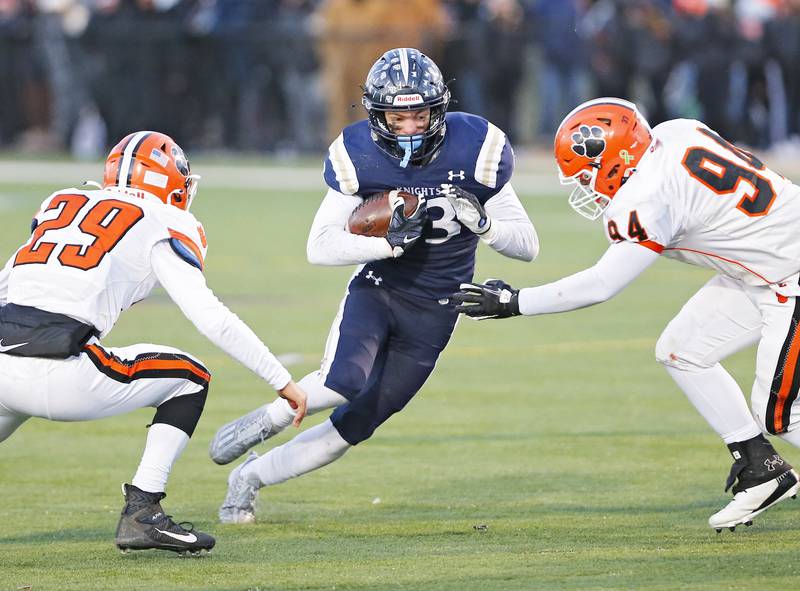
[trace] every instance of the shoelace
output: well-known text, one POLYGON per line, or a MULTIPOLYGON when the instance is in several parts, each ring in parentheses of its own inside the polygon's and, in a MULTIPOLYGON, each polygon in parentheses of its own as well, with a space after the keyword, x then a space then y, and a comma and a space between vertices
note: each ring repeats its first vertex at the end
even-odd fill
POLYGON ((177 527, 186 532, 190 533, 194 531, 194 526, 192 522, 188 522, 186 521, 177 523, 173 521, 172 516, 164 514, 164 519, 167 523, 165 529, 169 530, 169 529, 173 527, 177 527))

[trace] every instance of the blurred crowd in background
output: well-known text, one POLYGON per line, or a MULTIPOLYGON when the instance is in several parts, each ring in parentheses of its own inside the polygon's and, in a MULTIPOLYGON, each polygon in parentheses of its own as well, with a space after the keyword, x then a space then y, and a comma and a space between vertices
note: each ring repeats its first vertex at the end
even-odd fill
POLYGON ((372 62, 387 49, 399 46, 417 46, 434 58, 449 81, 455 102, 450 108, 481 114, 506 131, 515 143, 549 145, 560 119, 580 101, 597 96, 619 96, 637 101, 652 124, 674 117, 700 118, 728 139, 759 148, 797 145, 800 127, 800 0, 27 0, 0 0, 0 148, 30 153, 67 151, 78 157, 94 158, 131 130, 150 129, 164 130, 191 152, 232 150, 287 155, 321 152, 347 123, 363 118, 360 87, 372 62))

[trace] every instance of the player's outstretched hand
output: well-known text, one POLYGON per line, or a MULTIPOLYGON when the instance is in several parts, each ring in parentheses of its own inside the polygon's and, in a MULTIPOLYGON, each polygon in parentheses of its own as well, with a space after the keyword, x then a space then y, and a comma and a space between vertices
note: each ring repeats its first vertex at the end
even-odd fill
POLYGON ((491 279, 482 284, 476 283, 461 283, 459 291, 450 296, 450 301, 456 304, 455 310, 475 320, 507 318, 513 316, 520 315, 518 300, 519 290, 513 288, 504 281, 497 279, 491 279))
POLYGON ((307 396, 303 389, 298 386, 295 382, 291 380, 282 390, 278 391, 279 395, 288 401, 291 408, 296 411, 295 416, 292 423, 295 427, 299 427, 307 412, 307 396))
POLYGON ((484 234, 491 228, 491 220, 476 196, 460 187, 450 184, 441 184, 440 194, 446 197, 454 209, 458 220, 471 231, 478 235, 484 234))
POLYGON ((394 258, 399 257, 419 239, 427 221, 428 215, 424 199, 420 198, 416 211, 407 218, 404 214, 405 201, 400 197, 396 195, 392 198, 391 206, 393 211, 386 238, 392 248, 394 258))

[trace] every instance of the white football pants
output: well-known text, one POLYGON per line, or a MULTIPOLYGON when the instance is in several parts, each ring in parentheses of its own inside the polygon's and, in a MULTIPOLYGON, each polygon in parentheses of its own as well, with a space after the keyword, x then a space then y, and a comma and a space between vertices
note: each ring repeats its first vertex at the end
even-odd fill
POLYGON ((105 348, 96 343, 88 345, 80 355, 63 360, 17 357, 0 353, 0 442, 6 439, 28 418, 37 417, 57 421, 80 421, 97 419, 126 413, 142 407, 156 407, 177 396, 199 392, 210 379, 207 371, 197 359, 175 348, 160 345, 144 344, 115 348, 105 348))
POLYGON ((715 431, 728 443, 745 440, 763 432, 778 434, 800 447, 800 431, 792 433, 800 422, 800 407, 796 401, 800 383, 800 336, 796 332, 800 318, 800 298, 779 296, 767 286, 753 287, 726 276, 718 275, 709 280, 684 306, 679 313, 667 326, 656 345, 656 357, 715 431), (756 374, 751 393, 751 414, 748 410, 743 391, 718 362, 730 355, 757 342, 756 374))

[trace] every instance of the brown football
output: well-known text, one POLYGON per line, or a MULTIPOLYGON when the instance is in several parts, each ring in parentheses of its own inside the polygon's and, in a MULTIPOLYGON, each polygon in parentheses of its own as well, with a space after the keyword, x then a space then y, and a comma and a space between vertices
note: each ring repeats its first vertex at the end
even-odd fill
MULTIPOLYGON (((351 233, 367 236, 385 237, 391 220, 392 210, 390 203, 390 194, 394 191, 386 191, 381 193, 377 193, 365 198, 363 202, 353 210, 348 221, 348 228, 351 233)), ((398 190, 396 194, 404 200, 404 215, 409 216, 415 212, 418 206, 418 197, 410 193, 398 190)))

